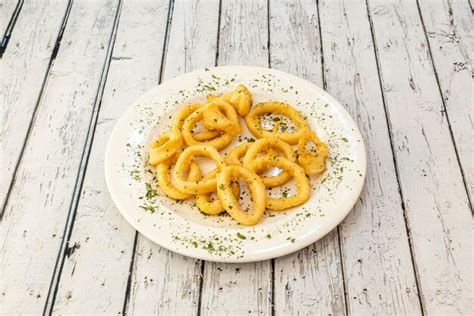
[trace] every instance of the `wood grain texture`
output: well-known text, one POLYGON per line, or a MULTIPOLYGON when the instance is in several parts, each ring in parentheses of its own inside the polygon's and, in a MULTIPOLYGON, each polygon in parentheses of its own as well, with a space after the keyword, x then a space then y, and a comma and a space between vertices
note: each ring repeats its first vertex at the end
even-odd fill
POLYGON ((463 1, 441 0, 421 0, 419 3, 420 13, 423 19, 423 23, 428 39, 431 54, 450 124, 466 183, 471 202, 474 198, 474 165, 473 161, 474 153, 474 108, 472 102, 472 71, 470 54, 473 48, 469 42, 468 36, 472 36, 472 12, 467 2, 463 1))
POLYGON ((41 313, 44 307, 71 202, 83 151, 99 85, 117 10, 117 1, 79 2, 74 3, 63 37, 61 48, 53 65, 37 111, 34 124, 19 167, 16 180, 0 226, 0 274, 2 278, 0 285, 0 313, 41 313))
POLYGON ((365 186, 355 207, 340 226, 341 247, 347 295, 348 313, 354 315, 420 315, 421 310, 402 206, 389 137, 371 32, 364 0, 341 2, 326 0, 318 2, 322 28, 322 41, 324 56, 324 69, 327 82, 327 91, 336 97, 349 111, 361 130, 369 158, 365 186))
POLYGON ((40 1, 26 1, 23 5, 22 12, 16 23, 17 28, 12 34, 9 42, 9 46, 2 58, 0 64, 0 161, 2 168, 2 175, 0 181, 0 208, 4 207, 9 188, 21 153, 44 81, 51 55, 61 28, 61 24, 67 7, 67 2, 50 1, 46 2, 40 1))
POLYGON ((416 2, 412 1, 369 1, 369 10, 372 21, 384 99, 387 110, 398 172, 419 284, 423 310, 429 315, 468 314, 472 311, 470 300, 472 273, 470 240, 471 228, 471 214, 468 204, 467 197, 446 118, 443 112, 444 107, 430 59, 426 40, 416 2))
POLYGON ((221 14, 218 59, 218 65, 233 64, 238 64, 268 67, 268 11, 267 2, 262 0, 253 1, 245 0, 232 1, 228 0, 223 0, 221 6, 221 14))
MULTIPOLYGON (((296 253, 274 260, 274 311, 276 315, 297 314, 341 315, 345 313, 343 276, 342 271, 337 228, 323 239, 296 253)), ((322 72, 321 53, 317 6, 315 1, 304 0, 306 1, 270 1, 270 67, 291 73, 306 79, 321 87, 324 87, 322 72)))
POLYGON ((85 313, 92 314, 108 313, 115 314, 122 312, 126 294, 130 265, 132 259, 136 232, 120 214, 110 197, 105 183, 103 158, 108 139, 116 122, 133 101, 158 83, 169 7, 169 1, 145 1, 125 0, 122 4, 119 26, 113 51, 92 146, 71 236, 69 240, 69 249, 75 249, 66 255, 53 311, 59 314, 85 313))
POLYGON ((10 31, 9 28, 10 23, 14 16, 18 11, 19 6, 22 0, 1 0, 0 3, 0 47, 4 46, 6 37, 10 31))
POLYGON ((274 270, 274 289, 275 293, 274 298, 275 303, 274 306, 275 315, 345 315, 345 305, 343 279, 341 268, 341 260, 339 251, 338 234, 336 229, 322 239, 294 254, 275 259, 274 270))
MULTIPOLYGON (((201 315, 227 315, 270 314, 272 309, 271 305, 272 291, 272 268, 270 260, 245 264, 224 264, 205 262, 201 301, 201 315)), ((267 1, 262 0, 256 1, 240 0, 242 1, 223 1, 221 7, 218 65, 230 64, 247 64, 268 67, 268 12, 267 1)))
MULTIPOLYGON (((139 234, 136 256, 132 273, 132 287, 127 312, 131 314, 193 315, 198 314, 199 299, 201 282, 201 261, 174 253, 160 247, 139 234)), ((217 40, 219 9, 219 4, 217 0, 196 1, 175 0, 166 57, 164 61, 163 80, 170 79, 180 74, 214 65, 217 47, 217 40)))
POLYGON ((206 315, 267 315, 271 314, 271 299, 272 277, 271 265, 269 260, 262 262, 240 264, 227 264, 206 262, 204 272, 204 276, 201 303, 201 314, 206 315))

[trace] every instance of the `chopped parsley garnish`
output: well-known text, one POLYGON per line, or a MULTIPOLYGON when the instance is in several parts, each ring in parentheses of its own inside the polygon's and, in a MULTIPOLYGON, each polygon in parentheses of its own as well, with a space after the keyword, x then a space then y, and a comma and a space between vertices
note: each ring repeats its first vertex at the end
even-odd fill
POLYGON ((152 199, 157 196, 158 196, 158 192, 152 187, 151 183, 145 183, 146 187, 146 191, 145 198, 148 200, 152 199))

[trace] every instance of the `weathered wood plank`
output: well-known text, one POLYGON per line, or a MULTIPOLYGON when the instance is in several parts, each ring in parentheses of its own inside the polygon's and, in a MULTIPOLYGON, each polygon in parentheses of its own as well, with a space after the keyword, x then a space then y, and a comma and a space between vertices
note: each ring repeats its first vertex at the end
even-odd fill
POLYGON ((12 20, 17 13, 19 8, 22 1, 20 0, 1 0, 0 3, 0 47, 3 47, 5 43, 6 37, 10 31, 9 26, 12 20))
MULTIPOLYGON (((271 260, 245 264, 225 264, 205 262, 204 269, 201 303, 201 314, 206 315, 239 315, 253 313, 270 314, 272 309, 271 305, 272 289, 272 271, 271 260)), ((268 9, 266 0, 252 1, 241 0, 239 1, 223 1, 221 5, 221 15, 219 39, 219 49, 218 64, 249 64, 268 67, 268 9)))
POLYGON ((203 315, 267 315, 271 315, 271 300, 272 274, 270 260, 269 261, 241 264, 226 264, 205 262, 204 271, 204 276, 201 303, 201 311, 203 315))
POLYGON ((377 1, 369 1, 369 10, 372 20, 375 44, 385 104, 387 111, 398 172, 419 284, 423 310, 428 314, 468 314, 472 311, 470 301, 472 268, 470 257, 471 214, 469 210, 467 197, 446 118, 443 112, 444 107, 430 59, 426 40, 416 2, 412 1, 377 1))
MULTIPOLYGON (((294 254, 275 259, 274 266, 274 310, 276 315, 283 314, 302 314, 341 315, 345 313, 343 278, 337 228, 327 236, 308 247, 294 254)), ((317 85, 323 87, 320 37, 319 33, 317 5, 315 1, 306 0, 302 1, 270 1, 270 67, 294 74, 311 81, 317 85)))
POLYGON ((94 314, 106 313, 115 314, 122 312, 124 304, 130 265, 134 252, 135 230, 128 224, 115 207, 108 193, 104 177, 103 159, 108 138, 116 122, 122 114, 135 99, 158 83, 169 7, 169 1, 146 1, 124 0, 122 6, 117 34, 92 146, 71 236, 69 240, 69 247, 76 250, 69 253, 65 259, 53 312, 61 314, 83 313, 94 314))
MULTIPOLYGON (((127 312, 131 314, 193 315, 198 314, 199 299, 201 280, 201 261, 176 254, 160 247, 142 236, 138 236, 137 251, 132 274, 132 287, 127 312)), ((219 9, 219 0, 194 1, 180 0, 175 2, 170 28, 170 33, 167 52, 164 62, 163 76, 164 80, 172 78, 183 73, 207 67, 214 66, 217 47, 217 40, 219 9)))
POLYGON ((467 40, 470 33, 472 37, 472 12, 467 2, 463 1, 439 0, 419 1, 420 12, 428 39, 430 51, 433 61, 450 124, 466 183, 471 202, 474 198, 474 166, 473 162, 474 152, 473 132, 474 128, 474 108, 472 102, 472 93, 468 92, 472 90, 472 71, 470 55, 472 48, 467 40))
POLYGON ((0 294, 0 313, 42 313, 53 273, 80 166, 89 126, 95 105, 95 101, 102 78, 102 70, 107 60, 107 53, 117 11, 117 1, 78 1, 73 4, 71 13, 63 36, 61 48, 53 65, 36 114, 34 123, 17 173, 17 177, 8 202, 0 228, 0 273, 2 277, 0 294))
POLYGON ((324 71, 326 78, 328 92, 337 97, 350 112, 360 128, 364 138, 369 158, 365 186, 355 207, 340 226, 341 248, 347 295, 348 313, 354 315, 412 315, 421 314, 421 308, 417 294, 417 288, 414 269, 411 257, 399 188, 389 140, 390 135, 387 126, 372 37, 365 0, 340 2, 325 0, 319 2, 324 60, 324 71))
POLYGON ((2 175, 0 181, 0 213, 2 212, 13 177, 35 109, 49 66, 50 58, 60 31, 62 22, 67 6, 67 2, 54 1, 50 2, 38 1, 26 1, 23 5, 22 12, 16 23, 16 29, 12 34, 9 42, 9 46, 2 58, 0 64, 0 146, 0 163, 2 167, 2 175))
POLYGON ((256 1, 240 0, 237 1, 223 0, 221 6, 221 16, 220 27, 218 61, 218 65, 231 64, 253 65, 258 66, 268 67, 268 9, 266 1, 260 0, 256 1))

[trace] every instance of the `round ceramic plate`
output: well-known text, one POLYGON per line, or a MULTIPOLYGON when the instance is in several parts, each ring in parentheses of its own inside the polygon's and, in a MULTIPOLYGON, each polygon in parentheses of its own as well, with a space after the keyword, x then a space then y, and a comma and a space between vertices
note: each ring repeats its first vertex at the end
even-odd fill
MULTIPOLYGON (((366 155, 363 141, 356 124, 340 103, 320 88, 307 81, 286 73, 269 69, 244 66, 225 66, 188 73, 157 86, 137 100, 118 121, 110 137, 105 156, 105 172, 107 184, 114 203, 130 224, 142 234, 161 246, 183 255, 206 260, 224 262, 245 262, 262 260, 281 256, 298 250, 320 239, 338 225, 354 206, 363 186, 366 169, 366 155), (266 101, 277 101, 286 102, 298 109, 307 120, 310 126, 328 146, 330 153, 327 169, 323 174, 310 180, 312 188, 310 199, 304 205, 281 212, 266 212, 264 219, 254 227, 241 226, 228 216, 206 216, 195 207, 193 199, 178 202, 165 197, 156 186, 153 170, 147 165, 147 150, 156 136, 169 129, 172 116, 185 104, 204 101, 207 94, 220 94, 234 89, 238 84, 245 84, 253 95, 254 104, 266 101)), ((242 119, 243 132, 226 150, 252 139, 242 119)), ((271 191, 273 197, 291 195, 294 188, 291 183, 271 191)))

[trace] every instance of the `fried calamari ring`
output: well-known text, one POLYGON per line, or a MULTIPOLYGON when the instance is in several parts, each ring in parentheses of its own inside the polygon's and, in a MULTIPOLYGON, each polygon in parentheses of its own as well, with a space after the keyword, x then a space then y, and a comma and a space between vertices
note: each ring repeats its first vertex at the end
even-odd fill
POLYGON ((193 136, 192 130, 197 123, 202 120, 205 107, 200 107, 187 117, 182 126, 182 135, 186 144, 189 146, 198 145, 208 145, 214 147, 218 150, 222 149, 229 145, 232 140, 234 135, 226 132, 212 139, 203 142, 196 140, 193 136))
POLYGON ((243 85, 239 85, 230 93, 219 96, 208 95, 206 101, 211 102, 218 99, 221 99, 230 103, 236 110, 239 115, 243 116, 247 115, 252 104, 252 96, 247 88, 243 85))
POLYGON ((311 175, 315 175, 322 172, 326 169, 326 160, 328 156, 328 149, 327 145, 320 141, 314 132, 307 132, 299 139, 297 148, 298 152, 298 162, 305 170, 306 174, 311 175), (316 152, 310 151, 306 149, 307 142, 313 143, 316 147, 316 152))
MULTIPOLYGON (((243 165, 246 166, 251 162, 257 158, 258 153, 263 152, 267 152, 271 149, 281 151, 288 160, 295 163, 296 159, 293 150, 289 144, 277 138, 261 138, 256 141, 250 145, 244 157, 243 161, 243 165)), ((279 174, 275 176, 266 176, 262 177, 263 182, 267 188, 275 187, 285 183, 291 178, 291 174, 285 171, 284 171, 279 174)), ((271 156, 273 157, 277 157, 277 153, 272 153, 271 156)))
MULTIPOLYGON (((194 104, 189 104, 185 106, 178 112, 173 120, 171 129, 173 132, 181 134, 182 127, 186 118, 199 108, 204 105, 197 103, 192 103, 194 104)), ((212 139, 222 134, 218 131, 204 131, 202 132, 198 132, 193 134, 194 139, 198 141, 204 141, 212 139)))
POLYGON ((266 208, 275 211, 280 211, 303 204, 309 199, 311 187, 305 173, 304 169, 297 164, 288 160, 288 159, 281 157, 274 159, 267 155, 266 156, 260 157, 252 161, 248 166, 249 169, 255 172, 273 167, 277 167, 290 173, 295 180, 297 189, 297 194, 293 196, 284 198, 272 198, 266 195, 266 208))
POLYGON ((188 180, 184 179, 184 173, 190 161, 197 156, 204 156, 212 159, 216 164, 217 170, 221 170, 225 165, 218 151, 213 146, 200 145, 196 145, 187 148, 182 152, 177 161, 172 174, 172 178, 178 190, 189 194, 202 194, 211 192, 216 189, 216 178, 206 179, 206 178, 198 180, 188 180))
POLYGON ((227 102, 219 100, 211 101, 207 106, 203 114, 203 123, 204 127, 210 130, 220 130, 228 132, 233 134, 237 134, 242 131, 239 122, 237 114, 235 110, 232 105, 227 102))
POLYGON ((183 140, 182 139, 181 134, 179 134, 172 132, 167 132, 161 135, 151 146, 148 152, 149 156, 148 161, 150 165, 156 165, 168 159, 175 154, 176 154, 183 144, 183 140))
POLYGON ((216 130, 212 131, 205 131, 193 133, 193 138, 197 141, 207 141, 215 138, 221 135, 222 133, 219 131, 216 130))
MULTIPOLYGON (((175 154, 173 157, 160 163, 156 167, 156 177, 158 185, 163 192, 170 198, 177 200, 182 200, 187 198, 191 196, 190 194, 187 194, 180 191, 173 185, 170 179, 169 172, 171 166, 175 163, 178 158, 178 154, 175 154)), ((200 178, 201 173, 199 167, 195 162, 190 162, 188 170, 188 178, 189 180, 197 178, 200 178)))
POLYGON ((235 220, 241 224, 246 225, 254 225, 258 223, 263 216, 265 208, 265 186, 259 176, 254 172, 246 168, 239 166, 226 166, 217 174, 217 193, 223 207, 231 216, 235 220), (241 177, 246 183, 251 194, 252 204, 252 208, 248 213, 242 210, 235 196, 233 195, 231 185, 233 180, 237 180, 241 177))
POLYGON ((252 143, 244 143, 240 145, 231 150, 227 155, 224 160, 227 165, 242 165, 241 158, 244 156, 251 144, 252 143))
MULTIPOLYGON (((200 194, 196 195, 195 202, 197 207, 204 213, 210 215, 215 215, 219 214, 224 211, 225 211, 219 198, 215 199, 211 199, 209 192, 208 194, 200 194)), ((238 198, 240 191, 239 184, 235 182, 231 184, 232 188, 232 192, 235 197, 238 198)), ((215 169, 207 175, 206 174, 205 179, 215 178, 217 174, 217 170, 215 169)), ((199 176, 198 180, 201 178, 199 176)))
MULTIPOLYGON (((254 142, 248 142, 240 145, 231 150, 227 155, 224 160, 227 165, 242 165, 244 161, 241 161, 252 144, 254 142)), ((276 153, 272 148, 268 147, 261 150, 267 154, 277 155, 277 151, 276 153)))
POLYGON ((172 131, 177 132, 181 132, 183 125, 185 121, 193 112, 202 107, 202 104, 196 103, 192 103, 194 104, 189 104, 185 106, 177 113, 172 122, 172 128, 171 126, 172 131))
POLYGON ((248 114, 245 118, 248 128, 252 134, 258 138, 269 137, 276 137, 290 144, 297 144, 298 140, 304 135, 309 128, 307 123, 301 115, 296 110, 286 103, 275 102, 258 103, 248 114), (296 127, 296 131, 291 133, 285 132, 278 132, 275 130, 269 131, 262 128, 260 122, 259 116, 267 113, 278 114, 289 118, 296 127))

